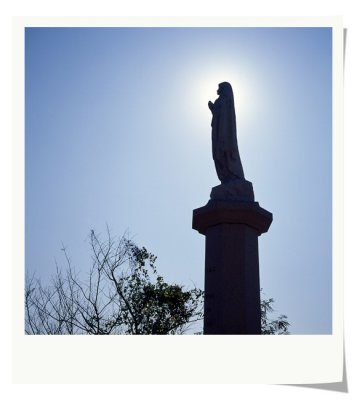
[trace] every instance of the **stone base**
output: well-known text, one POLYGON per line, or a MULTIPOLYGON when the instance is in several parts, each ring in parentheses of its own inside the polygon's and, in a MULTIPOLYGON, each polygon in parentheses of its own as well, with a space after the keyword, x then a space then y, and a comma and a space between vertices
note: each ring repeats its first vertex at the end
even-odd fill
POLYGON ((246 180, 242 179, 238 179, 236 180, 221 184, 212 188, 210 196, 211 200, 226 201, 254 202, 254 193, 252 183, 246 180))
POLYGON ((260 293, 258 247, 258 236, 268 230, 272 221, 272 214, 259 206, 259 202, 210 200, 206 206, 194 210, 192 227, 206 237, 205 261, 205 291, 204 314, 204 334, 230 334, 257 335, 261 334, 260 293))

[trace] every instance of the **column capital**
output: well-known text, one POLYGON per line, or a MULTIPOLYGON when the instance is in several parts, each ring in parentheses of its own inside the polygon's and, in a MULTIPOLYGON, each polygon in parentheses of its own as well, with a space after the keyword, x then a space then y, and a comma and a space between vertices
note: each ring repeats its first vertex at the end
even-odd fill
POLYGON ((204 206, 193 210, 193 215, 192 228, 205 235, 207 229, 210 227, 221 224, 244 224, 249 226, 256 230, 259 235, 268 231, 269 228, 273 219, 273 214, 259 206, 259 202, 220 201, 222 200, 211 200, 204 206))

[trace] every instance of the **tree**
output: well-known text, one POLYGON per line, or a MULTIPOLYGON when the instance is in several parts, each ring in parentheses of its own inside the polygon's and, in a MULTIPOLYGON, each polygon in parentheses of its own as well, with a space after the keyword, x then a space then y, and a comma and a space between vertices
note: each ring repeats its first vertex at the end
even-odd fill
POLYGON ((203 291, 199 289, 184 290, 183 286, 166 283, 155 267, 156 257, 147 251, 145 247, 139 247, 126 236, 114 241, 108 229, 108 238, 103 242, 92 229, 90 236, 90 242, 92 253, 92 266, 86 280, 82 280, 73 267, 65 249, 63 249, 67 265, 65 274, 57 267, 56 273, 48 286, 44 287, 41 282, 33 276, 26 281, 25 294, 25 333, 30 334, 102 334, 182 334, 190 324, 203 318, 203 291))
MULTIPOLYGON (((26 280, 25 293, 25 333, 30 334, 93 334, 97 335, 114 334, 181 334, 193 323, 203 319, 203 291, 199 289, 184 290, 183 286, 167 283, 158 273, 155 265, 156 257, 144 247, 139 247, 125 235, 118 240, 113 239, 108 229, 108 238, 104 241, 92 230, 90 234, 90 242, 92 253, 92 265, 86 280, 82 280, 72 264, 64 247, 63 250, 67 266, 65 273, 58 267, 49 285, 43 286, 40 280, 33 276, 26 280)), ((276 319, 270 318, 274 311, 273 306, 274 298, 261 299, 261 316, 262 334, 288 334, 289 323, 285 315, 279 315, 276 319)))
MULTIPOLYGON (((261 309, 261 335, 285 335, 290 334, 288 330, 290 324, 287 319, 287 315, 281 314, 275 319, 271 318, 271 316, 275 311, 271 304, 275 303, 273 298, 266 299, 262 298, 260 303, 261 309)), ((199 335, 204 333, 203 331, 195 333, 199 335)))
POLYGON ((290 324, 287 320, 287 315, 281 314, 275 319, 270 318, 269 315, 275 311, 272 305, 274 302, 273 298, 266 299, 262 298, 261 301, 261 334, 265 335, 269 335, 278 334, 278 335, 285 334, 289 334, 288 328, 290 324))

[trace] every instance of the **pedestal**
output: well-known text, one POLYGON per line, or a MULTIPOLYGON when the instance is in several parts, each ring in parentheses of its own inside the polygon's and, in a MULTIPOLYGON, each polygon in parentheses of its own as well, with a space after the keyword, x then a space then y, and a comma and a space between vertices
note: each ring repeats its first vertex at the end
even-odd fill
POLYGON ((260 291, 258 249, 258 236, 268 231, 272 220, 272 214, 260 207, 258 202, 250 201, 232 201, 210 200, 206 206, 194 210, 192 227, 206 237, 205 261, 205 292, 204 315, 204 334, 246 334, 252 335, 261 333, 260 291))

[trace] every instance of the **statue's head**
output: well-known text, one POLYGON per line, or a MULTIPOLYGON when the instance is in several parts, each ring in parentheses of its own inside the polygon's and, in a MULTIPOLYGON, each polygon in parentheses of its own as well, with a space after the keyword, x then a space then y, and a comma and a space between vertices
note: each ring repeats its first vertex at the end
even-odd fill
POLYGON ((218 85, 218 87, 217 94, 224 97, 229 97, 233 98, 233 91, 231 86, 230 83, 226 82, 223 82, 218 85))

